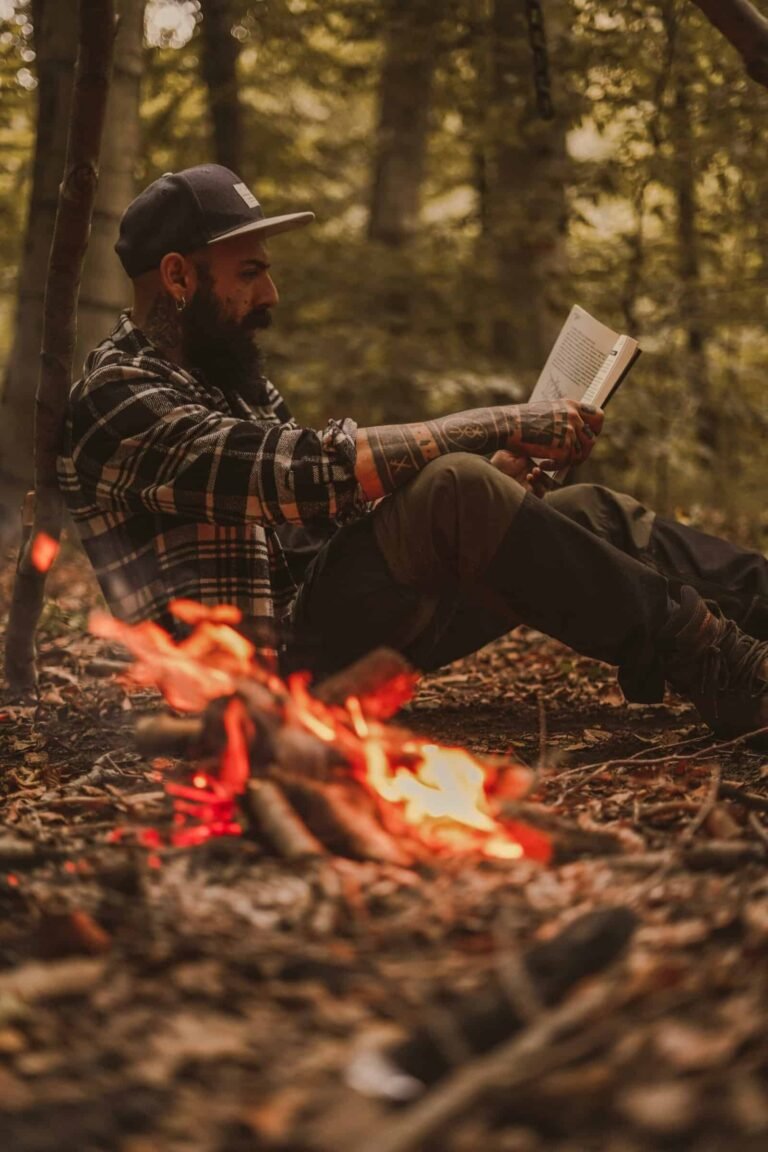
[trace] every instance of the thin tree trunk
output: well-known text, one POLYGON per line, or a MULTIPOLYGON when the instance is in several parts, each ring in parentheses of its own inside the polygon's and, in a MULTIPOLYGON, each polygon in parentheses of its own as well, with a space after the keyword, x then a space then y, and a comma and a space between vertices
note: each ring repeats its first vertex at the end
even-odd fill
POLYGON ((59 454, 74 353, 77 301, 81 270, 88 239, 98 178, 98 159, 105 116, 114 45, 115 16, 113 0, 80 0, 78 19, 78 54, 73 87, 69 132, 46 285, 42 350, 42 365, 36 399, 35 442, 35 517, 28 539, 23 542, 13 593, 6 637, 6 676, 13 692, 28 690, 36 684, 34 636, 44 596, 46 574, 33 564, 34 539, 43 533, 59 541, 64 506, 57 482, 56 463, 59 454))
POLYGON ((126 206, 135 195, 135 175, 141 136, 139 113, 145 0, 116 0, 118 18, 112 78, 106 114, 106 123, 115 127, 104 135, 99 166, 99 180, 78 305, 76 350, 73 373, 79 375, 84 355, 104 338, 113 327, 116 314, 130 302, 130 285, 114 250, 120 218, 126 206))
POLYGON ((379 113, 374 155, 368 233, 370 239, 395 247, 403 246, 418 226, 428 133, 438 25, 441 17, 441 6, 432 0, 389 0, 385 52, 379 87, 379 113))
POLYGON ((768 19, 747 0, 692 0, 706 17, 736 49, 742 57, 748 74, 753 80, 768 88, 768 19))
POLYGON ((707 351, 707 329, 704 312, 705 306, 701 282, 701 242, 699 234, 692 115, 690 104, 690 80, 687 71, 689 64, 687 51, 683 47, 675 75, 670 137, 673 147, 672 178, 677 207, 677 241, 680 282, 679 316, 685 335, 684 371, 688 392, 695 402, 698 445, 708 459, 716 457, 718 450, 718 416, 712 389, 712 383, 707 351))
POLYGON ((33 432, 35 395, 40 369, 45 281, 57 207, 58 189, 64 167, 72 84, 77 46, 77 0, 33 0, 32 6, 38 99, 35 148, 29 209, 18 284, 15 334, 0 401, 0 479, 4 497, 13 500, 30 486, 33 472, 33 432))
POLYGON ((242 106, 240 101, 237 68, 240 51, 239 42, 231 35, 234 22, 231 0, 201 0, 202 16, 200 65, 202 76, 208 90, 209 104, 213 127, 215 155, 218 163, 238 173, 242 170, 244 132, 242 106))
MULTIPOLYGON (((486 168, 486 231, 483 238, 484 255, 493 285, 487 308, 490 325, 490 341, 493 352, 531 376, 539 370, 562 322, 567 265, 565 248, 567 216, 565 193, 567 166, 565 117, 555 97, 556 116, 544 121, 536 110, 533 71, 524 6, 517 0, 494 0, 490 21, 490 50, 488 115, 485 130, 486 168)), ((546 9, 550 45, 557 41, 559 11, 556 5, 546 9)))

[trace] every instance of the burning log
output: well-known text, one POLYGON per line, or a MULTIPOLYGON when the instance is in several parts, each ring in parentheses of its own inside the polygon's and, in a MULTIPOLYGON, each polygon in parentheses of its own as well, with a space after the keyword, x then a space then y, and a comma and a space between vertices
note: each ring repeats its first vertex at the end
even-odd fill
POLYGON ((252 780, 246 790, 244 805, 256 832, 284 859, 293 859, 324 855, 325 848, 302 821, 277 784, 266 780, 252 780))
POLYGON ((318 784, 306 780, 293 779, 286 782, 286 790, 305 821, 331 850, 358 860, 371 860, 407 867, 413 864, 413 857, 383 827, 379 821, 374 803, 359 785, 334 783, 318 784))

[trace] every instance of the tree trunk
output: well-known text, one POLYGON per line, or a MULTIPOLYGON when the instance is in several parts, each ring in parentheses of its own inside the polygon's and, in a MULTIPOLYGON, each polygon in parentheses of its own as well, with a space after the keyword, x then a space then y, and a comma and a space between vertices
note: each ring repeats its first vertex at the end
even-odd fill
POLYGON ((677 245, 680 282, 678 314, 685 341, 684 371, 687 389, 696 406, 696 426, 698 447, 707 462, 717 457, 719 418, 714 396, 707 351, 707 328, 701 280, 701 243, 698 229, 693 129, 688 54, 690 50, 678 29, 681 42, 680 60, 675 74, 673 102, 670 121, 670 136, 673 149, 672 182, 677 208, 677 245))
POLYGON ((768 19, 747 0, 692 0, 707 18, 736 49, 742 57, 748 74, 753 80, 768 88, 768 19))
POLYGON ((397 248, 405 244, 418 225, 424 172, 437 34, 442 7, 433 0, 390 0, 387 9, 386 47, 379 87, 379 115, 376 135, 368 231, 369 238, 397 248))
MULTIPOLYGON (((536 108, 532 61, 524 5, 518 0, 494 0, 490 21, 490 57, 488 71, 487 115, 484 134, 486 191, 485 196, 486 229, 482 240, 482 256, 492 284, 486 311, 492 351, 526 374, 537 374, 562 323, 565 303, 567 205, 565 198, 567 159, 565 138, 567 121, 555 95, 555 117, 544 121, 536 108)), ((550 47, 557 39, 561 14, 556 4, 545 9, 550 47)))
POLYGON ((57 480, 56 464, 61 445, 75 343, 76 315, 81 271, 90 229, 98 178, 98 163, 112 65, 115 30, 115 0, 80 0, 77 26, 78 46, 65 158, 45 288, 41 369, 35 401, 35 503, 32 526, 22 543, 6 631, 5 671, 11 691, 19 694, 36 686, 35 633, 44 597, 46 571, 36 557, 36 542, 47 535, 58 545, 63 520, 63 502, 57 480))
MULTIPOLYGON (((15 335, 0 403, 0 502, 14 502, 32 483, 35 394, 40 371, 44 292, 60 182, 64 168, 70 102, 77 47, 77 0, 34 0, 32 8, 38 84, 38 111, 32 185, 24 250, 20 267, 15 335)), ((128 283, 114 251, 120 214, 134 194, 134 170, 139 149, 139 90, 145 0, 118 0, 120 19, 116 41, 115 84, 108 111, 109 123, 116 127, 106 135, 101 177, 79 307, 75 372, 79 371, 84 353, 107 334, 117 313, 128 301, 128 283)))
POLYGON ((200 67, 203 79, 207 86, 216 160, 220 164, 238 173, 242 172, 243 149, 243 114, 239 96, 237 69, 240 47, 238 41, 231 35, 234 22, 231 0, 201 0, 202 15, 200 67))
POLYGON ((71 92, 77 46, 77 0, 33 0, 32 11, 38 85, 37 126, 29 209, 18 284, 15 335, 0 399, 0 481, 3 497, 14 499, 31 484, 33 470, 33 431, 35 395, 40 368, 45 282, 57 205, 58 188, 64 168, 71 92))
POLYGON ((135 194, 135 170, 140 151, 140 93, 145 0, 117 0, 118 23, 114 49, 114 64, 105 122, 112 127, 104 136, 99 167, 99 181, 80 293, 77 320, 77 337, 73 373, 79 375, 85 354, 108 335, 120 310, 130 304, 130 285, 114 250, 121 214, 135 194))

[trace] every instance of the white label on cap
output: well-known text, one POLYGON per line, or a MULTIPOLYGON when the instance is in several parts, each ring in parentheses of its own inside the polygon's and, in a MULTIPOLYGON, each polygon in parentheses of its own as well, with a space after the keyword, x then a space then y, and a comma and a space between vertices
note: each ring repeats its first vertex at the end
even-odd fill
POLYGON ((259 202, 244 183, 239 183, 234 185, 234 189, 239 194, 249 208, 259 207, 259 202))

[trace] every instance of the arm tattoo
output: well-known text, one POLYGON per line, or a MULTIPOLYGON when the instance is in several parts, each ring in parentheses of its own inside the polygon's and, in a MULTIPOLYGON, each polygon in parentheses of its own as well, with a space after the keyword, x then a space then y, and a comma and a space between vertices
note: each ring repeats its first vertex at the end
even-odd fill
POLYGON ((569 413, 562 404, 538 403, 531 405, 513 405, 475 409, 420 423, 372 427, 358 431, 358 478, 368 494, 373 497, 391 492, 412 478, 434 458, 453 452, 466 452, 489 455, 500 448, 536 456, 535 447, 563 448, 573 436, 569 413))

